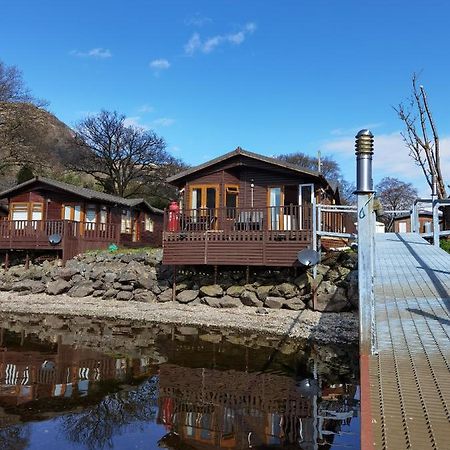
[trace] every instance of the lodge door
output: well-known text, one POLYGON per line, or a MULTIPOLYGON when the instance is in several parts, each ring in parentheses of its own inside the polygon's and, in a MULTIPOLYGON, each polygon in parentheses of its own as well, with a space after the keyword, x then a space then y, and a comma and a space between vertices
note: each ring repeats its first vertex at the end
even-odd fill
POLYGON ((141 224, 139 219, 140 217, 140 213, 136 213, 134 214, 133 215, 132 234, 132 241, 135 242, 139 242, 141 238, 141 224))
POLYGON ((219 185, 197 185, 195 186, 191 186, 190 191, 190 202, 191 210, 190 219, 193 224, 199 224, 194 227, 195 230, 199 231, 215 229, 217 225, 217 209, 219 201, 219 185))
POLYGON ((281 230, 281 218, 282 216, 281 211, 283 192, 282 187, 278 186, 279 187, 269 187, 269 200, 268 204, 269 208, 269 216, 270 230, 281 230))
POLYGON ((300 209, 299 207, 300 229, 312 229, 312 209, 314 202, 314 184, 299 184, 299 201, 300 209))

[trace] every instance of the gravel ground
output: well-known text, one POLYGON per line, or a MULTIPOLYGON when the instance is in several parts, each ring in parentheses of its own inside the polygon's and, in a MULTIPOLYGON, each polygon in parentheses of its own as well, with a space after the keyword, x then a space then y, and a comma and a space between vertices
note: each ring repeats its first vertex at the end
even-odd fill
POLYGON ((305 338, 324 343, 358 343, 358 316, 353 313, 323 313, 307 310, 300 311, 282 310, 269 310, 267 315, 256 314, 254 307, 245 307, 225 309, 218 309, 203 305, 188 306, 173 302, 151 304, 131 301, 101 300, 92 297, 80 298, 72 298, 65 295, 49 296, 44 294, 24 295, 8 292, 0 292, 0 312, 53 314, 57 315, 140 320, 147 322, 199 326, 204 327, 211 326, 232 329, 238 331, 250 331, 293 338, 305 338))

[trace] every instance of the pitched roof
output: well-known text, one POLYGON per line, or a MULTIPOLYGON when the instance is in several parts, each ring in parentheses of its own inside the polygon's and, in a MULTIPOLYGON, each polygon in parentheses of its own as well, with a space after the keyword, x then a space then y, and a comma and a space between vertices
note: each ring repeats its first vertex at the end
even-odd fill
POLYGON ((233 157, 241 155, 252 159, 268 163, 268 164, 291 170, 299 173, 306 174, 320 178, 326 181, 324 177, 320 172, 307 169, 295 164, 285 162, 275 158, 265 156, 245 150, 238 146, 236 149, 221 156, 207 162, 186 170, 180 173, 170 177, 165 181, 172 183, 204 169, 224 161, 233 157))
POLYGON ((153 213, 163 213, 163 211, 154 207, 142 198, 137 198, 129 199, 109 194, 86 188, 73 185, 63 182, 43 177, 38 176, 13 187, 0 193, 0 198, 3 198, 16 191, 31 185, 36 182, 40 182, 47 185, 73 194, 89 200, 94 200, 117 204, 130 207, 134 207, 141 204, 145 204, 153 213))
MULTIPOLYGON (((428 217, 432 218, 434 216, 433 215, 432 211, 424 209, 422 209, 418 211, 418 215, 424 217, 428 217)), ((411 213, 403 213, 393 216, 393 220, 406 219, 410 218, 411 217, 411 213)), ((438 212, 440 218, 443 214, 442 210, 438 212)))

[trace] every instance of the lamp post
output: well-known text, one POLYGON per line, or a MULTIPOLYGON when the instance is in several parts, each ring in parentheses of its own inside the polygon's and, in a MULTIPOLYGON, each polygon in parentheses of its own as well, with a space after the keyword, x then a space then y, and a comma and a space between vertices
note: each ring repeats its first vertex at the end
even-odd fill
POLYGON ((373 207, 374 194, 372 173, 373 135, 370 131, 365 129, 358 132, 355 145, 357 189, 355 193, 357 197, 358 227, 358 271, 359 293, 360 351, 362 355, 370 355, 373 351, 373 343, 372 334, 374 315, 374 307, 373 286, 375 250, 375 215, 373 207))

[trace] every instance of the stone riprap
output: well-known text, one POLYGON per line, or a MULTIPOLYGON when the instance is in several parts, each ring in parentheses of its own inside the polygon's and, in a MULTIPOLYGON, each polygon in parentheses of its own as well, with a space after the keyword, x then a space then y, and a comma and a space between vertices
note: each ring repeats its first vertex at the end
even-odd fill
POLYGON ((245 269, 234 269, 220 268, 215 277, 212 268, 205 267, 201 269, 181 268, 174 274, 171 267, 163 266, 161 249, 148 252, 119 254, 103 253, 81 255, 67 262, 65 268, 47 261, 40 265, 33 265, 27 270, 22 266, 13 266, 8 271, 0 270, 0 291, 14 291, 17 295, 34 294, 63 295, 74 298, 96 297, 99 302, 115 300, 154 303, 177 302, 181 304, 204 304, 214 308, 238 308, 246 306, 258 308, 299 310, 313 309, 312 286, 317 284, 317 297, 314 309, 323 312, 341 312, 354 310, 357 305, 357 286, 356 257, 354 253, 338 252, 328 254, 319 266, 317 279, 312 281, 311 275, 301 269, 284 269, 252 268, 248 274, 245 269))

